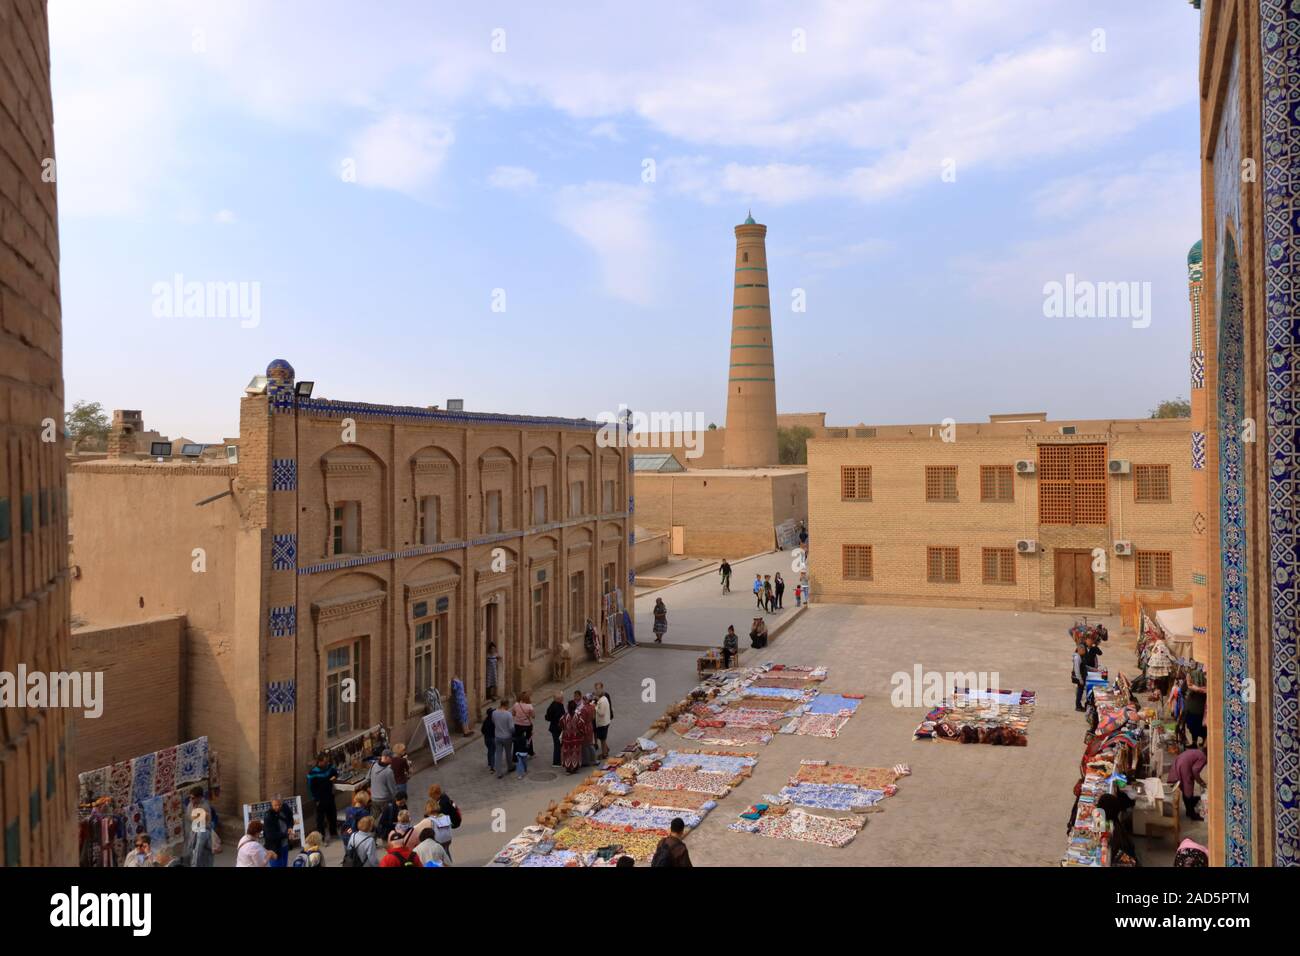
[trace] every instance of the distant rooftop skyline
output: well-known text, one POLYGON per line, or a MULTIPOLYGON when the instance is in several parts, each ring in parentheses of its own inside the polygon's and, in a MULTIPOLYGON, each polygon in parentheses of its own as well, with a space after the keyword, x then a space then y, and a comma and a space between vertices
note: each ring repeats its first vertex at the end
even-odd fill
POLYGON ((593 418, 620 405, 724 418, 735 226, 749 215, 766 226, 779 411, 826 410, 830 424, 984 420, 999 409, 1044 408, 1053 418, 1141 418, 1162 399, 1188 395, 1187 252, 1199 233, 1196 94, 1198 13, 1184 4, 1055 5, 1009 0, 992 7, 959 2, 750 4, 743 22, 726 9, 684 9, 664 17, 613 2, 498 11, 391 1, 359 17, 353 3, 50 2, 67 398, 142 410, 147 427, 208 442, 236 433, 242 388, 274 358, 285 358, 327 398, 422 407, 460 396, 470 411, 593 418), (1150 282, 1150 322, 1044 316, 1046 284, 1150 282), (186 288, 202 289, 203 308, 186 310, 186 288))

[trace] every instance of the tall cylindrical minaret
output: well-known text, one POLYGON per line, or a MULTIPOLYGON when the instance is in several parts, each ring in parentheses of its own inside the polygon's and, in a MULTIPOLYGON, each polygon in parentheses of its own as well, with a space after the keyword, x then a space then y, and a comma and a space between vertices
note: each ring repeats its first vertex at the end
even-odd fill
POLYGON ((726 424, 724 439, 724 466, 729 467, 757 467, 778 465, 777 423, 774 358, 765 245, 766 226, 755 222, 751 214, 744 223, 735 227, 736 253, 726 424))

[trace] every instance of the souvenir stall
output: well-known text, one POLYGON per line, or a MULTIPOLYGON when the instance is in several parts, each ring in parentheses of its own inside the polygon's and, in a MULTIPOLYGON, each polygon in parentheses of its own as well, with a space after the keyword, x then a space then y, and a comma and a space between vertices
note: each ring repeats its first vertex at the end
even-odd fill
POLYGON ((1036 694, 1032 691, 983 690, 960 688, 948 695, 943 705, 929 711, 914 732, 914 740, 941 740, 1011 746, 1027 746, 1027 732, 1036 702, 1036 694))
POLYGON ((78 775, 78 800, 80 865, 90 867, 119 866, 138 833, 149 833, 154 852, 175 851, 185 837, 183 810, 188 790, 197 785, 203 786, 211 799, 220 794, 219 760, 216 752, 209 749, 207 737, 199 738, 78 775))
POLYGON ((866 814, 882 811, 882 802, 897 792, 896 781, 912 771, 905 765, 897 765, 892 768, 871 768, 832 764, 824 760, 802 760, 798 771, 777 794, 763 794, 763 800, 750 805, 728 829, 773 838, 810 842, 838 848, 847 845, 866 824, 866 814), (813 814, 810 809, 823 812, 813 814))
POLYGON ((768 743, 776 733, 836 737, 859 706, 863 695, 830 693, 819 690, 828 670, 820 666, 764 664, 755 667, 731 669, 698 686, 681 706, 670 710, 669 717, 673 731, 688 739, 711 745, 723 744, 740 745, 768 743))
POLYGON ((1077 799, 1074 817, 1062 866, 1109 866, 1119 861, 1112 859, 1111 840, 1115 821, 1107 820, 1102 804, 1103 798, 1115 794, 1137 779, 1139 762, 1145 736, 1144 722, 1140 711, 1130 703, 1130 684, 1122 674, 1113 685, 1096 689, 1092 696, 1097 718, 1096 728, 1088 735, 1080 768, 1081 779, 1076 786, 1077 799))
POLYGON ((491 865, 530 867, 580 867, 613 865, 620 856, 629 855, 640 864, 649 862, 660 840, 668 834, 671 820, 681 817, 689 834, 731 789, 751 774, 758 758, 753 753, 663 750, 652 740, 641 738, 620 756, 610 758, 583 780, 562 802, 552 804, 497 854, 491 865))
POLYGON ((335 801, 342 810, 350 804, 353 793, 366 782, 372 762, 390 746, 387 727, 380 723, 333 746, 325 749, 325 754, 338 771, 339 775, 334 784, 335 792, 343 794, 343 799, 335 801))
POLYGON ((616 589, 602 596, 601 603, 601 618, 599 632, 605 643, 601 656, 608 656, 616 649, 624 646, 628 643, 627 626, 628 617, 626 616, 622 589, 616 589))

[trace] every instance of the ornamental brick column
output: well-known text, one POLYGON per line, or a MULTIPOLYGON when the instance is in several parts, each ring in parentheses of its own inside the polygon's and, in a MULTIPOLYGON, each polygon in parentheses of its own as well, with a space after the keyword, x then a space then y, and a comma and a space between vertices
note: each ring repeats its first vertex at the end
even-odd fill
POLYGON ((724 457, 724 467, 758 467, 778 464, 777 423, 774 360, 765 244, 766 226, 755 222, 751 214, 744 223, 735 227, 736 253, 724 457))

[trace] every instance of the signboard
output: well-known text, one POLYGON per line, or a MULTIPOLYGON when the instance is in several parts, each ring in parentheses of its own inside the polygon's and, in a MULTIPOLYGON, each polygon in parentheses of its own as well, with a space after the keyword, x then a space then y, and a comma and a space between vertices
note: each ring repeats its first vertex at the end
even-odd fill
POLYGON ((454 753, 454 746, 445 715, 442 710, 438 709, 424 717, 423 721, 430 748, 435 762, 454 753))
POLYGON ((776 526, 775 530, 778 549, 787 552, 799 546, 799 521, 795 519, 789 519, 776 526))
MULTIPOLYGON (((294 796, 281 801, 292 808, 294 824, 294 831, 290 836, 291 846, 295 843, 300 847, 307 832, 305 828, 301 796, 294 796)), ((265 801, 252 804, 243 804, 243 815, 244 831, 247 832, 249 821, 255 818, 260 819, 271 807, 271 801, 265 801)))

